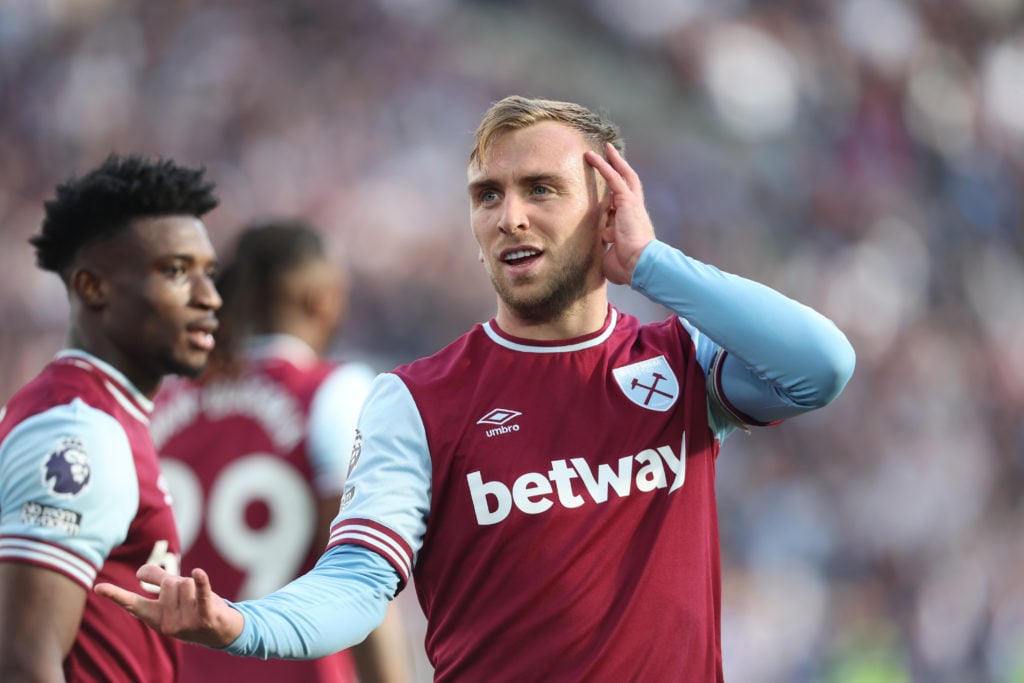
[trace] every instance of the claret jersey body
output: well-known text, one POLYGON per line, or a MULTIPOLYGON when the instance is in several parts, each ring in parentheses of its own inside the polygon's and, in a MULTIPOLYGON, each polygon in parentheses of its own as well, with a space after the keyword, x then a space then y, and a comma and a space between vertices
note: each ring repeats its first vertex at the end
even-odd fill
MULTIPOLYGON (((695 342, 679 317, 647 326, 611 307, 602 330, 583 338, 544 344, 507 336, 492 321, 482 324, 434 356, 396 369, 390 379, 390 407, 416 414, 410 437, 429 464, 429 500, 417 502, 429 510, 423 526, 404 511, 418 501, 388 500, 383 477, 388 476, 373 443, 361 443, 361 451, 373 450, 376 473, 353 476, 349 499, 335 523, 332 543, 360 544, 386 556, 403 578, 415 573, 415 588, 428 622, 426 645, 438 681, 488 680, 721 681, 718 533, 714 492, 716 459, 722 430, 710 424, 708 379, 720 354, 700 362, 695 342), (408 540, 422 533, 422 544, 416 553, 408 540)), ((387 412, 369 404, 363 418, 364 432, 380 433, 387 412)))

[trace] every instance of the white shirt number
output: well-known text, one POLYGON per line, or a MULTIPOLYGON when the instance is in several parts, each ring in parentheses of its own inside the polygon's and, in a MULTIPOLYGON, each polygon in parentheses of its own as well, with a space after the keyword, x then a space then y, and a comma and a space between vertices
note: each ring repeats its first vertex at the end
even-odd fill
POLYGON ((203 501, 201 484, 192 469, 179 459, 165 458, 160 462, 173 498, 173 509, 180 535, 183 555, 191 548, 203 522, 213 547, 225 561, 246 575, 236 599, 241 600, 262 596, 283 586, 297 574, 309 550, 314 532, 316 511, 315 500, 309 486, 298 471, 277 456, 255 453, 235 459, 221 471, 211 488, 208 500, 203 501), (259 528, 252 528, 246 518, 247 507, 261 501, 267 508, 267 523, 259 528))

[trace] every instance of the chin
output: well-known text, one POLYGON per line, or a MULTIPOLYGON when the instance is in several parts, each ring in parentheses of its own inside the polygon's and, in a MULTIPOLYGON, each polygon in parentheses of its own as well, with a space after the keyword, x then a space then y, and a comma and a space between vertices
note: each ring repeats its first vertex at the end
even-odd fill
POLYGON ((564 307, 548 299, 520 299, 505 301, 510 310, 514 312, 516 316, 524 320, 539 322, 550 320, 556 318, 565 310, 564 307))
POLYGON ((202 375, 205 369, 205 366, 178 365, 170 372, 168 374, 184 377, 190 379, 197 379, 202 375))
POLYGON ((187 360, 177 359, 172 360, 165 374, 172 374, 194 379, 202 375, 206 368, 208 359, 208 354, 202 354, 201 358, 187 360))

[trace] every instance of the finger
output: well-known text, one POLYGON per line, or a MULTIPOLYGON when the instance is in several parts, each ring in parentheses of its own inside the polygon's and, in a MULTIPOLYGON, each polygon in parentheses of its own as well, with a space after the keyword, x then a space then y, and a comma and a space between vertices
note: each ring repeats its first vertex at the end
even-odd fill
POLYGON ((617 198, 617 202, 625 201, 642 204, 642 187, 639 177, 612 145, 608 144, 610 155, 610 161, 593 151, 588 151, 584 154, 588 162, 602 175, 613 195, 617 198))
POLYGON ((606 152, 610 165, 623 177, 630 189, 639 194, 643 190, 639 176, 614 145, 610 143, 606 143, 606 152))
POLYGON ((207 593, 207 597, 212 594, 212 588, 210 580, 207 573, 202 568, 194 568, 191 573, 192 578, 196 584, 197 590, 197 598, 203 593, 207 593))
POLYGON ((99 583, 94 586, 94 590, 97 594, 110 599, 129 612, 135 613, 137 605, 143 598, 135 593, 131 592, 109 583, 99 583))
POLYGON ((177 578, 174 583, 178 588, 172 596, 174 605, 181 609, 190 611, 195 608, 196 592, 196 586, 195 581, 185 578, 177 578))
POLYGON ((612 167, 606 159, 599 154, 589 149, 584 155, 587 162, 596 169, 606 182, 613 193, 618 194, 622 194, 629 191, 629 187, 622 175, 612 167))
POLYGON ((156 565, 150 564, 144 564, 136 573, 137 578, 144 582, 159 586, 163 583, 164 579, 175 575, 170 574, 162 568, 156 565))
POLYGON ((160 608, 157 601, 148 599, 109 583, 99 583, 94 586, 94 590, 97 594, 110 599, 134 616, 155 629, 159 620, 160 608))
POLYGON ((191 573, 195 588, 195 600, 200 614, 204 619, 213 615, 213 599, 214 595, 209 577, 205 571, 200 568, 194 568, 191 573))

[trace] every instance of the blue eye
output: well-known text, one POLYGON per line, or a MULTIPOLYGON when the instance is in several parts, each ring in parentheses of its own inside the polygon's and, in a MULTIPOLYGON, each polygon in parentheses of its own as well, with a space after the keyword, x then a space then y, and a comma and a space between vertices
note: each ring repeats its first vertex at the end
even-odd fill
POLYGON ((486 202, 494 201, 497 197, 497 193, 489 190, 490 191, 485 191, 481 193, 480 197, 481 201, 486 202))
POLYGON ((545 186, 537 186, 533 188, 533 193, 543 195, 550 193, 550 189, 545 186))

